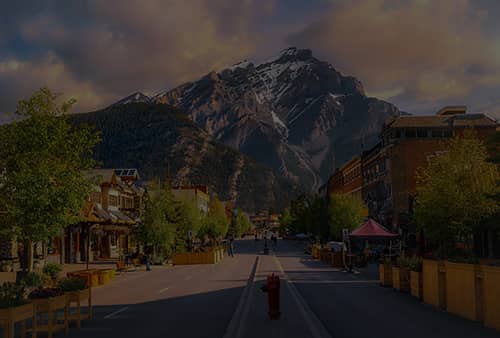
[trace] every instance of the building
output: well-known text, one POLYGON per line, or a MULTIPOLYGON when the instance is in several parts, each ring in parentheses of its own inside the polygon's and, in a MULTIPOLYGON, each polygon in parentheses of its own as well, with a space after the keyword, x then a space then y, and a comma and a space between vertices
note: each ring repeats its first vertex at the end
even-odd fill
POLYGON ((329 180, 327 194, 338 193, 349 193, 362 198, 368 209, 367 214, 381 224, 394 231, 400 231, 407 234, 415 232, 411 219, 413 212, 415 200, 417 172, 419 168, 424 167, 432 157, 437 156, 446 151, 446 141, 454 136, 459 135, 469 129, 474 129, 481 140, 488 140, 494 135, 499 124, 483 114, 466 114, 466 106, 449 106, 441 109, 434 115, 405 115, 392 118, 386 121, 380 135, 380 142, 370 149, 355 157, 336 170, 329 180))
POLYGON ((361 156, 357 156, 350 160, 341 167, 332 175, 328 181, 327 195, 329 196, 333 193, 340 193, 349 194, 356 197, 360 199, 362 198, 362 188, 361 165, 361 156))
POLYGON ((172 192, 177 199, 193 199, 198 207, 198 208, 202 213, 207 214, 209 210, 210 196, 208 190, 208 186, 204 185, 198 185, 194 186, 172 186, 172 192))
POLYGON ((121 175, 129 171, 137 173, 136 169, 119 170, 113 169, 95 169, 85 172, 86 177, 96 181, 82 211, 83 221, 77 224, 68 226, 61 237, 56 237, 49 244, 47 261, 66 263, 75 263, 87 261, 87 253, 90 262, 102 260, 117 260, 131 250, 129 235, 133 228, 140 220, 143 208, 143 201, 146 190, 137 184, 140 175, 121 175))
POLYGON ((441 155, 447 149, 446 141, 456 135, 462 134, 465 130, 474 129, 480 139, 487 140, 493 136, 497 127, 497 123, 483 114, 466 114, 466 106, 449 106, 440 110, 434 115, 410 116, 400 116, 387 121, 381 133, 381 144, 376 151, 365 154, 363 158, 364 166, 365 195, 363 196, 367 204, 372 206, 371 213, 380 212, 374 209, 382 208, 382 223, 394 230, 400 228, 404 231, 414 232, 411 223, 411 217, 413 213, 416 189, 417 170, 425 166, 432 157, 441 155), (377 193, 377 186, 386 194, 380 194, 374 199, 377 193))

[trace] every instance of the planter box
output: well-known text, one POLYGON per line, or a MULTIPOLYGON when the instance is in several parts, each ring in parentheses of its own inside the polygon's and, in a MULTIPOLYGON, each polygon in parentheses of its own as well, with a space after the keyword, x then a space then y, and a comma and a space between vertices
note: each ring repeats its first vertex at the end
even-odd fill
POLYGON ((482 288, 482 295, 481 299, 483 302, 482 314, 484 324, 489 327, 500 330, 500 267, 486 266, 481 266, 482 288))
POLYGON ((319 247, 316 245, 315 244, 312 248, 312 255, 314 259, 319 259, 320 257, 320 247, 319 247))
POLYGON ((91 269, 87 270, 79 270, 74 272, 68 273, 67 274, 68 277, 77 277, 86 280, 88 288, 89 287, 94 287, 99 286, 99 276, 98 272, 99 270, 94 269, 91 269))
POLYGON ((446 269, 444 262, 433 260, 424 259, 422 264, 423 284, 423 302, 442 308, 446 308, 446 269))
POLYGON ((476 270, 478 270, 477 266, 473 264, 469 264, 446 262, 446 307, 447 311, 471 320, 477 320, 476 278, 476 270))
POLYGON ((31 303, 11 308, 0 309, 0 325, 3 329, 4 337, 9 338, 14 338, 15 334, 14 329, 16 323, 21 321, 21 337, 25 338, 27 330, 26 327, 26 321, 30 319, 32 320, 32 325, 31 334, 32 338, 36 338, 36 321, 34 309, 34 305, 31 303))
POLYGON ((422 273, 417 271, 410 271, 410 283, 411 295, 421 300, 423 296, 423 290, 422 273))
POLYGON ((379 272, 380 284, 383 286, 392 286, 392 268, 390 264, 380 264, 379 267, 379 272))
POLYGON ((400 268, 398 267, 392 267, 392 286, 394 289, 399 291, 401 289, 400 284, 400 268))
POLYGON ((178 253, 173 255, 173 264, 176 265, 199 264, 214 264, 218 262, 222 259, 223 255, 223 249, 215 249, 207 252, 178 253))
POLYGON ((52 338, 55 332, 63 330, 67 333, 68 331, 68 311, 66 295, 61 295, 61 296, 43 299, 34 299, 33 302, 35 310, 35 316, 40 316, 40 319, 36 318, 36 332, 47 332, 48 338, 52 338), (47 314, 47 322, 43 323, 41 320, 44 314, 47 314), (60 318, 57 311, 63 309, 63 316, 60 318))
POLYGON ((68 321, 76 321, 77 328, 81 328, 81 320, 92 319, 92 307, 91 290, 89 287, 88 289, 76 291, 67 292, 66 295, 67 304, 68 312, 68 321), (87 313, 85 314, 81 312, 81 304, 87 302, 87 313), (71 305, 74 303, 76 307, 76 312, 71 314, 71 305))
POLYGON ((344 267, 343 260, 343 253, 341 252, 332 252, 331 255, 331 264, 333 267, 340 268, 344 267))
POLYGON ((105 285, 109 283, 110 281, 110 275, 108 271, 106 270, 98 270, 97 272, 98 280, 98 284, 101 285, 105 285))

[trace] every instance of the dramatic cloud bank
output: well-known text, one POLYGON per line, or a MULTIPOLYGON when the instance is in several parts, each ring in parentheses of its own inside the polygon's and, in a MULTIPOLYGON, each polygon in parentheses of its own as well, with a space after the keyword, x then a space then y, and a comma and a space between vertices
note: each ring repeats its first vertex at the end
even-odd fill
POLYGON ((355 0, 351 1, 317 0, 306 1, 294 0, 212 0, 162 0, 90 1, 22 0, 5 4, 0 15, 0 121, 6 117, 3 113, 14 110, 17 101, 43 85, 78 99, 77 112, 100 108, 136 90, 153 93, 179 84, 246 58, 259 59, 289 45, 312 49, 315 55, 331 63, 343 73, 356 76, 363 82, 369 94, 389 100, 409 112, 431 112, 444 104, 468 104, 473 111, 500 112, 500 19, 500 2, 493 0, 413 0, 355 0))

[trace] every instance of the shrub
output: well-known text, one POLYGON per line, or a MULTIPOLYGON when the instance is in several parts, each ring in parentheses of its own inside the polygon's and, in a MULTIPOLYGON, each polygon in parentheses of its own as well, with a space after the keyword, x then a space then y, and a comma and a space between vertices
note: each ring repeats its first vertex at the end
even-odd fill
POLYGON ((63 270, 61 265, 56 263, 47 263, 43 268, 43 273, 44 273, 52 277, 53 278, 57 278, 58 274, 63 270))
POLYGON ((29 294, 29 298, 32 299, 41 299, 54 297, 63 295, 64 293, 62 289, 60 288, 39 288, 34 290, 29 294))
POLYGON ((411 271, 415 271, 420 272, 422 269, 422 259, 419 257, 418 257, 415 256, 408 259, 408 269, 411 271))
POLYGON ((35 272, 28 272, 21 281, 21 284, 26 287, 30 287, 39 288, 43 286, 44 282, 42 276, 38 274, 35 272))
POLYGON ((19 306, 27 303, 27 301, 24 297, 25 289, 22 284, 9 283, 5 283, 0 286, 0 308, 6 308, 19 306))
POLYGON ((65 278, 60 281, 59 280, 58 287, 63 290, 61 291, 67 292, 83 290, 87 288, 87 285, 86 281, 80 278, 76 277, 68 277, 70 278, 65 278))

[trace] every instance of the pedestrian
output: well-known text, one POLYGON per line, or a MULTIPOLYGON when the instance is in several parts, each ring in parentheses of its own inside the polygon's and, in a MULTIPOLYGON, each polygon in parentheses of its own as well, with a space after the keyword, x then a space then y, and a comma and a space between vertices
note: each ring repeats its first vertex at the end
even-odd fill
POLYGON ((145 254, 144 258, 145 260, 146 267, 146 271, 151 271, 151 264, 150 259, 148 254, 145 254))
POLYGON ((234 257, 234 253, 233 250, 234 252, 233 242, 233 238, 232 235, 229 239, 228 248, 228 255, 232 257, 234 257))

